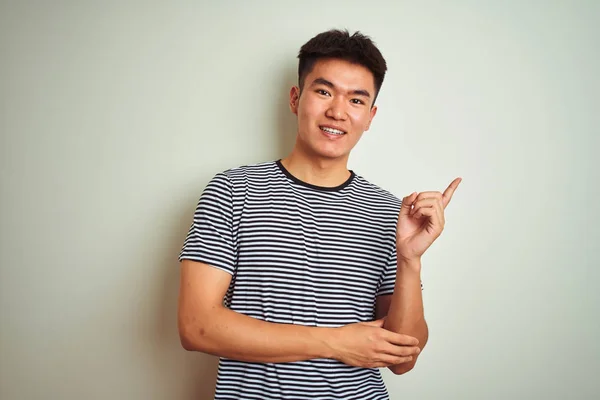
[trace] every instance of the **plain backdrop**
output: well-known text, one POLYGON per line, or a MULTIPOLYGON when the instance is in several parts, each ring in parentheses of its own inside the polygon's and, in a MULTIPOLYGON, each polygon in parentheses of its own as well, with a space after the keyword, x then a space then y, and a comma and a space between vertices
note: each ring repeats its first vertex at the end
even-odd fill
POLYGON ((1 1, 0 19, 0 398, 4 400, 47 399, 211 399, 215 384, 216 359, 181 349, 175 326, 179 271, 177 257, 199 196, 211 176, 228 168, 285 157, 294 142, 295 120, 287 106, 289 89, 296 83, 297 54, 301 45, 318 33, 331 28, 358 30, 372 37, 388 61, 389 71, 378 100, 379 110, 373 124, 351 155, 350 169, 402 198, 414 191, 442 190, 458 175, 464 179, 446 212, 447 228, 423 258, 424 303, 431 338, 415 369, 402 377, 383 371, 392 399, 600 399, 600 266, 599 245, 600 133, 600 1, 263 1, 231 2, 1 1))

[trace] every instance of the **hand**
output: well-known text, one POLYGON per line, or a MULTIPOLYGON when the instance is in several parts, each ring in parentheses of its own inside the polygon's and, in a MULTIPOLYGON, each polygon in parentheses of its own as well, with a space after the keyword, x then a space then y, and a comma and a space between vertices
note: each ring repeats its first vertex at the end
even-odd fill
POLYGON ((437 192, 429 192, 413 193, 403 199, 398 221, 397 230, 397 254, 399 259, 410 260, 414 260, 420 258, 424 253, 439 236, 442 232, 445 224, 444 211, 451 199, 455 191, 462 180, 461 178, 456 178, 443 193, 437 192))
POLYGON ((350 324, 336 329, 339 334, 333 342, 334 358, 348 365, 366 368, 381 368, 408 362, 421 351, 417 345, 419 340, 410 336, 393 332, 383 328, 384 319, 374 321, 350 324))

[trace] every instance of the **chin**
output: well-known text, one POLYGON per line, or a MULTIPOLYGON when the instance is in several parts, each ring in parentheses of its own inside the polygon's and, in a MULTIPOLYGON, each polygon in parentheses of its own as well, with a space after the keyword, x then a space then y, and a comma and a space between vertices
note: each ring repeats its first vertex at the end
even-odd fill
POLYGON ((332 143, 325 143, 318 141, 305 141, 302 146, 305 149, 315 157, 325 159, 333 160, 347 158, 349 155, 351 149, 348 149, 344 146, 339 146, 340 142, 338 145, 332 145, 332 143))
POLYGON ((316 149, 314 153, 318 156, 325 159, 335 160, 336 159, 346 158, 349 154, 347 152, 341 151, 337 151, 329 149, 316 149))

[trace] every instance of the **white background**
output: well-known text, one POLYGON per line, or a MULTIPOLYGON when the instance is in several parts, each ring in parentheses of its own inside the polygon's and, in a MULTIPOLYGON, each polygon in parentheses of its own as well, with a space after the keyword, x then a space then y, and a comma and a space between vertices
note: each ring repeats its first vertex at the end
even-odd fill
POLYGON ((402 198, 413 191, 442 190, 458 175, 464 179, 447 211, 447 229, 423 259, 424 302, 431 338, 415 369, 402 377, 384 372, 392 399, 591 399, 600 398, 599 189, 600 1, 330 1, 117 2, 3 1, 0 8, 0 399, 210 399, 215 384, 215 358, 181 349, 176 330, 176 305, 179 275, 177 257, 200 193, 212 175, 227 168, 285 157, 293 144, 295 121, 287 106, 288 91, 297 80, 297 50, 311 37, 332 27, 361 31, 374 39, 388 61, 389 70, 378 101, 379 113, 351 157, 351 169, 402 198))

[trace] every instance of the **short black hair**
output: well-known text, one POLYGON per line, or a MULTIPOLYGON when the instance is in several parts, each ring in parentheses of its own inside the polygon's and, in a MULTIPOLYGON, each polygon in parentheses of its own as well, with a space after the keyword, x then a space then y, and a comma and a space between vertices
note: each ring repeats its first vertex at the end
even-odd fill
POLYGON ((342 59, 346 61, 364 66, 373 74, 376 92, 374 98, 373 105, 381 87, 387 70, 387 64, 381 53, 372 40, 367 36, 357 31, 351 36, 347 30, 338 30, 334 29, 318 34, 302 46, 298 55, 299 61, 298 71, 299 87, 302 92, 306 76, 311 72, 315 64, 319 59, 330 58, 342 59))

